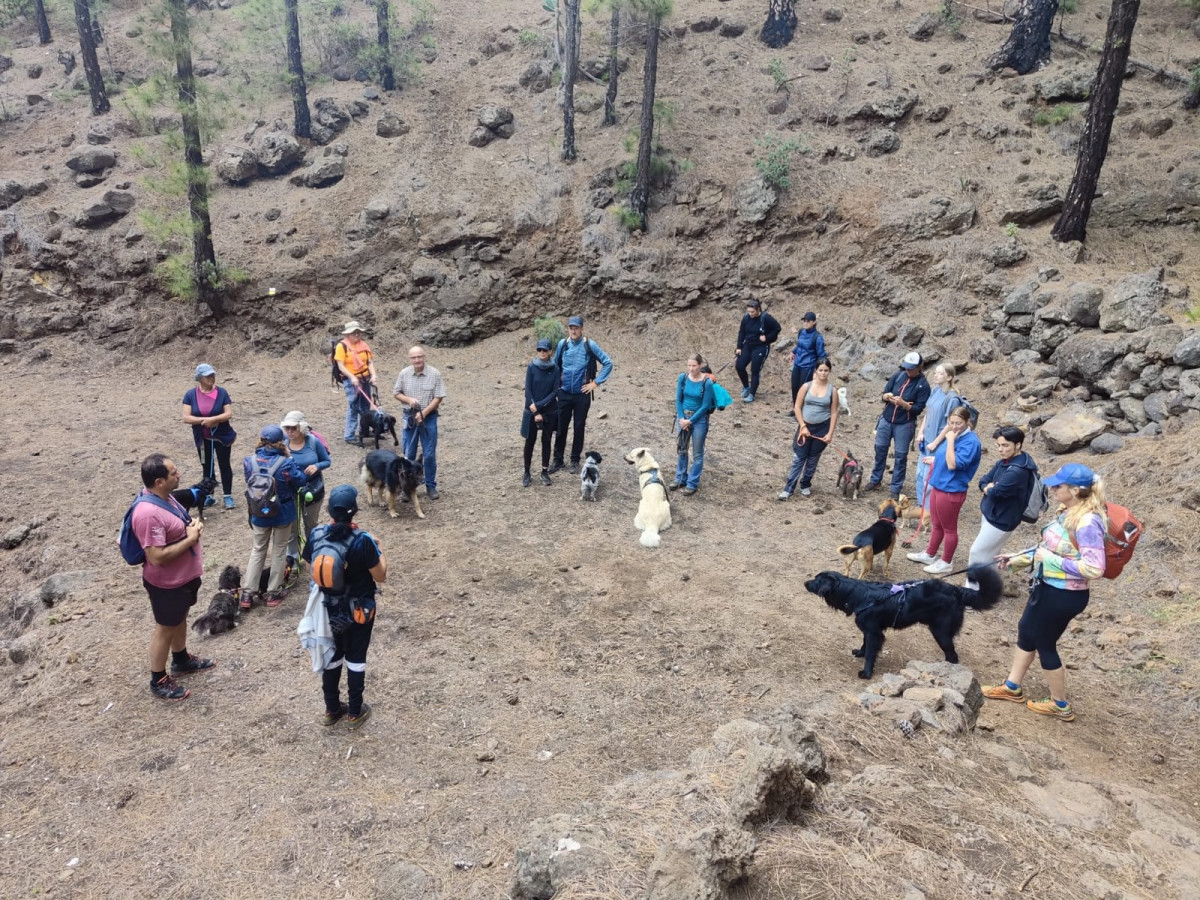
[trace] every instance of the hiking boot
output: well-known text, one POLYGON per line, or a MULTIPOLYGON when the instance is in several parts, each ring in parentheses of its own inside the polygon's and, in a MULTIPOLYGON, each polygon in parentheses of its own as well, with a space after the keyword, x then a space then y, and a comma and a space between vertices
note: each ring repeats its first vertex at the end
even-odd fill
POLYGON ((939 559, 923 567, 923 571, 932 575, 941 575, 946 574, 952 571, 953 567, 951 563, 944 560, 939 559))
POLYGON ((207 658, 202 658, 188 652, 187 658, 183 663, 173 660, 171 667, 171 675, 181 675, 211 669, 215 667, 215 661, 207 658))
POLYGON ((215 497, 210 495, 205 498, 204 508, 210 508, 216 505, 217 502, 215 497))
POLYGON ((189 690, 180 685, 168 675, 164 675, 162 678, 150 685, 151 692, 161 699, 176 702, 183 700, 190 694, 189 690))
POLYGON ((540 479, 541 483, 545 486, 552 486, 552 481, 549 476, 547 470, 543 470, 540 474, 540 479))
POLYGON ((358 442, 356 438, 344 438, 344 442, 348 445, 357 446, 358 442))
POLYGON ((667 488, 671 491, 675 491, 680 489, 684 487, 684 482, 677 480, 671 483, 667 488))
POLYGON ((231 510, 235 508, 235 503, 234 498, 230 495, 226 494, 223 498, 223 505, 225 510, 231 510))
POLYGON ((347 716, 348 727, 353 730, 359 729, 371 716, 371 708, 367 703, 363 703, 361 709, 360 714, 356 716, 350 715, 347 716))
POLYGON ((791 491, 783 490, 778 493, 777 498, 780 501, 784 501, 788 500, 792 495, 791 491))
POLYGON ((1052 698, 1048 698, 1040 701, 1027 701, 1026 705, 1028 709, 1036 713, 1058 718, 1064 721, 1073 721, 1075 716, 1069 703, 1064 707, 1059 706, 1052 698))
POLYGON ((261 599, 257 591, 242 588, 239 593, 239 609, 245 611, 251 609, 255 601, 261 599))
POLYGON ((1009 688, 1006 683, 1002 683, 992 686, 983 686, 982 693, 985 698, 995 700, 1005 700, 1018 703, 1025 702, 1025 697, 1023 688, 1019 687, 1015 690, 1009 688))
POLYGON ((936 558, 923 551, 907 552, 906 557, 911 561, 925 565, 934 562, 936 558))
POLYGON ((343 702, 336 711, 332 712, 326 710, 323 715, 322 721, 322 725, 327 727, 335 724, 348 714, 348 706, 343 702))
POLYGON ((682 492, 685 496, 689 496, 693 495, 697 492, 698 488, 689 486, 685 488, 682 492))
POLYGON ((429 486, 426 490, 426 495, 429 500, 438 500, 440 496, 438 491, 436 487, 429 486))
POLYGON ((565 468, 565 463, 561 460, 555 460, 547 471, 552 475, 565 468))
POLYGON ((522 480, 522 487, 529 487, 531 484, 531 473, 527 471, 523 473, 522 480))
POLYGON ((265 605, 269 608, 276 608, 282 603, 285 597, 285 591, 282 589, 270 591, 264 595, 265 605))
POLYGON ((880 490, 881 486, 880 482, 868 482, 864 489, 864 492, 874 492, 880 490))

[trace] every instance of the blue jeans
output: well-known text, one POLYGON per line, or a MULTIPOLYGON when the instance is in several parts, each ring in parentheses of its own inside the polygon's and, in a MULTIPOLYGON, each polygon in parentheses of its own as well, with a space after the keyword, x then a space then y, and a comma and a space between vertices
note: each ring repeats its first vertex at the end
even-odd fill
POLYGON ((891 494, 895 495, 901 493, 905 481, 907 466, 907 458, 916 426, 915 420, 900 424, 892 424, 886 416, 881 416, 878 421, 875 438, 875 459, 874 466, 870 479, 870 484, 879 484, 883 478, 889 445, 894 441, 895 448, 894 455, 893 474, 890 489, 891 494))
POLYGON ((415 461, 419 444, 423 454, 424 477, 426 488, 436 488, 436 457, 438 416, 435 412, 420 425, 416 425, 409 417, 405 415, 401 436, 402 448, 406 457, 415 461))
POLYGON ((927 490, 926 483, 932 467, 923 461, 925 456, 930 454, 923 454, 918 452, 918 463, 916 471, 915 497, 917 506, 921 508, 924 504, 924 498, 927 490))
POLYGON ((694 489, 698 487, 703 468, 706 438, 709 425, 707 414, 702 420, 692 422, 690 429, 691 433, 690 445, 692 462, 689 471, 688 462, 689 456, 687 451, 678 454, 675 482, 684 482, 686 486, 694 489))
MULTIPOLYGON (((360 411, 371 408, 368 402, 348 378, 343 381, 343 386, 347 401, 344 431, 344 439, 348 441, 357 439, 359 428, 360 411)), ((369 395, 371 388, 370 384, 360 380, 359 388, 369 395)))
POLYGON ((785 491, 790 494, 794 493, 798 484, 803 489, 810 488, 820 457, 828 445, 823 440, 815 440, 828 434, 830 423, 828 422, 809 425, 810 436, 803 445, 797 445, 793 437, 793 460, 788 474, 785 491))

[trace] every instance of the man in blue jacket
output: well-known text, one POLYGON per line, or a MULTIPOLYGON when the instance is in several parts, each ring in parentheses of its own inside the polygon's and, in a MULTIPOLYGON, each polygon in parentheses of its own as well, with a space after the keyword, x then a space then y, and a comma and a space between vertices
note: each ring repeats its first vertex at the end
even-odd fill
POLYGON ((875 453, 874 467, 865 491, 880 490, 889 447, 894 442, 893 472, 890 491, 892 499, 897 499, 902 491, 906 475, 907 458, 914 435, 917 421, 924 410, 932 390, 922 373, 923 359, 919 353, 912 351, 905 355, 900 364, 900 369, 887 382, 882 398, 885 405, 876 425, 874 449, 875 453))
MULTIPOLYGON (((816 314, 809 310, 802 318, 802 326, 798 333, 795 346, 791 355, 792 368, 791 379, 791 392, 793 408, 800 388, 806 383, 812 380, 814 370, 818 360, 827 356, 823 335, 816 328, 816 314)), ((789 413, 794 416, 794 412, 789 413)))
POLYGON ((594 391, 611 377, 612 363, 607 354, 592 340, 583 336, 583 318, 575 314, 568 319, 568 337, 559 341, 554 358, 561 371, 561 380, 558 396, 559 418, 554 450, 554 461, 547 474, 553 474, 563 468, 567 431, 574 425, 569 469, 573 473, 578 472, 584 446, 586 420, 594 391))

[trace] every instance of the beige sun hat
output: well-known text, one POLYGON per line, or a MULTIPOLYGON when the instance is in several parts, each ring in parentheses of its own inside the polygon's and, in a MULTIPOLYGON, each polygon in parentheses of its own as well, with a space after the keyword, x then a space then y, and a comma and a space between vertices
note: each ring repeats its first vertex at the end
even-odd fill
POLYGON ((354 332, 361 332, 365 331, 362 325, 355 320, 350 320, 345 326, 341 334, 350 334, 354 332))

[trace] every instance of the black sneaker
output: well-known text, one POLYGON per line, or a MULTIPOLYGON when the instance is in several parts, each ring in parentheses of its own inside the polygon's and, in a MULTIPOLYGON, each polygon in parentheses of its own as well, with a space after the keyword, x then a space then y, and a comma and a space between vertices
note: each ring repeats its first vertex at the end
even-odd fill
POLYGON ((351 730, 357 730, 371 717, 371 708, 368 704, 364 702, 361 707, 360 714, 356 716, 352 715, 347 715, 346 719, 348 726, 351 730))
POLYGON ((870 482, 864 487, 864 492, 872 492, 877 491, 881 489, 881 484, 877 482, 870 482))
POLYGON ((183 700, 190 694, 189 690, 176 682, 168 675, 164 675, 161 679, 150 685, 151 692, 162 699, 175 702, 183 700))
POLYGON ((560 460, 555 460, 549 468, 547 473, 552 475, 561 470, 565 467, 565 463, 560 460))
POLYGON ((531 484, 531 475, 528 471, 523 474, 522 479, 522 487, 529 487, 531 484))
POLYGON ((571 461, 568 471, 572 474, 578 474, 580 467, 580 461, 571 461))
POLYGON ((215 661, 211 659, 201 658, 193 654, 189 653, 185 662, 181 663, 173 660, 171 667, 171 675, 178 675, 187 674, 210 669, 215 666, 215 661))
POLYGON ((541 483, 545 486, 552 486, 552 482, 546 470, 543 470, 540 475, 541 483))
POLYGON ((440 495, 436 487, 426 487, 426 495, 429 500, 439 500, 440 495))

